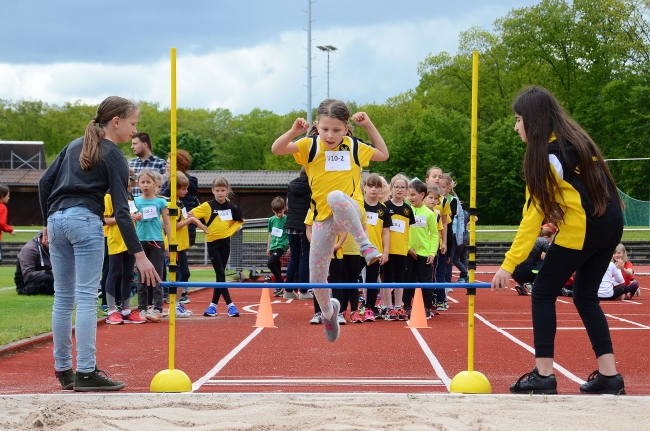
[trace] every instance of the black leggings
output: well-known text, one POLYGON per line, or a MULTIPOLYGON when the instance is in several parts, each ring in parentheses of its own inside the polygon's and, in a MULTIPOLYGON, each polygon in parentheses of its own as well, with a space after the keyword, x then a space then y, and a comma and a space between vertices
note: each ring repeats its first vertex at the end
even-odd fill
MULTIPOLYGON (((209 257, 216 275, 216 282, 226 282, 225 269, 229 258, 230 250, 230 238, 225 238, 212 241, 207 244, 208 252, 209 257)), ((226 304, 230 304, 232 302, 228 288, 215 288, 213 292, 212 303, 217 304, 222 295, 226 304)))
MULTIPOLYGON (((432 274, 432 264, 427 264, 427 256, 418 256, 417 260, 409 256, 407 257, 407 276, 406 281, 410 283, 430 283, 432 274)), ((404 288, 403 302, 405 309, 411 309, 411 305, 415 292, 415 288, 404 288)), ((423 299, 425 308, 429 309, 433 308, 433 289, 422 289, 423 299)))
MULTIPOLYGON (((367 266, 365 261, 366 260, 362 259, 362 267, 365 266, 366 270, 366 274, 365 283, 368 284, 379 283, 378 276, 379 278, 380 265, 379 261, 376 262, 369 266, 367 266)), ((379 288, 374 288, 366 287, 367 293, 365 299, 365 305, 367 309, 369 308, 374 310, 376 306, 376 303, 379 292, 379 288)))
POLYGON ((608 324, 599 302, 598 289, 620 238, 605 239, 603 245, 598 248, 593 247, 583 250, 575 250, 551 244, 535 281, 535 286, 532 292, 532 313, 535 353, 536 358, 554 358, 554 342, 557 326, 555 302, 566 282, 575 270, 572 299, 586 330, 596 357, 613 353, 613 349, 608 324))
POLYGON ((130 297, 131 291, 131 283, 133 279, 133 273, 136 259, 134 255, 129 254, 127 250, 120 253, 109 255, 108 274, 106 284, 107 295, 112 297, 112 301, 114 306, 116 297, 120 298, 125 302, 130 297), (116 295, 116 290, 119 285, 120 295, 116 295))
POLYGON ((632 281, 630 285, 621 284, 613 287, 613 295, 610 297, 600 297, 600 300, 604 300, 608 301, 611 300, 615 300, 619 297, 625 294, 630 293, 630 297, 635 294, 639 287, 638 283, 636 281, 632 281))

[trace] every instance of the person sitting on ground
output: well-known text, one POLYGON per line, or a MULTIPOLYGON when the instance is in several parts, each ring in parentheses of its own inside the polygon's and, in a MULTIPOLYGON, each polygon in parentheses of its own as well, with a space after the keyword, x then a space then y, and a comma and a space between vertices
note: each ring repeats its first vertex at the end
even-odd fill
POLYGON ((545 256, 553 239, 554 233, 553 229, 546 224, 540 229, 540 234, 526 260, 521 263, 517 266, 512 274, 512 279, 516 281, 515 290, 521 295, 527 295, 530 293, 532 282, 533 284, 543 262, 545 256))
POLYGON ((43 241, 43 233, 39 232, 37 235, 24 245, 18 255, 15 275, 14 279, 17 294, 34 295, 42 294, 45 295, 54 295, 54 281, 50 259, 49 250, 49 244, 43 241))
POLYGON ((632 297, 638 288, 638 284, 634 287, 631 288, 625 284, 625 280, 620 270, 615 263, 610 261, 607 269, 604 275, 598 291, 598 298, 601 300, 615 300, 624 295, 630 293, 630 297, 632 297))
POLYGON ((625 294, 625 299, 631 299, 635 294, 640 297, 640 288, 637 281, 635 280, 633 266, 631 262, 628 259, 627 253, 624 245, 620 243, 615 250, 612 261, 614 262, 616 266, 621 272, 627 286, 629 290, 635 289, 635 291, 630 294, 629 292, 625 294))

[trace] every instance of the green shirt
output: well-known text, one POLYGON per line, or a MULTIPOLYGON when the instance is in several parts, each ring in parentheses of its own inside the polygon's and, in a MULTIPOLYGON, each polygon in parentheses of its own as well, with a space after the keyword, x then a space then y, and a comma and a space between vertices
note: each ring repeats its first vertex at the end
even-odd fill
POLYGON ((425 204, 418 208, 412 205, 413 214, 416 220, 416 224, 411 224, 409 234, 409 248, 413 248, 418 256, 436 256, 438 245, 438 234, 436 218, 436 214, 427 208, 425 204))
POLYGON ((288 236, 285 228, 284 227, 287 217, 285 214, 282 218, 279 218, 275 215, 269 218, 268 227, 268 231, 271 235, 271 239, 269 247, 269 250, 273 250, 280 249, 286 251, 288 247, 288 236))

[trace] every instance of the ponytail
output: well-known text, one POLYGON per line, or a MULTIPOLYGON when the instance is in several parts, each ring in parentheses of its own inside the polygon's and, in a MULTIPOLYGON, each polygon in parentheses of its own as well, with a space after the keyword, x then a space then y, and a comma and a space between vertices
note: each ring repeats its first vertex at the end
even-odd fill
POLYGON ((111 96, 107 98, 98 106, 95 118, 89 122, 85 130, 84 139, 82 150, 79 158, 80 164, 83 170, 91 170, 99 162, 100 144, 105 135, 103 127, 111 121, 116 116, 122 119, 128 118, 132 113, 138 109, 137 105, 133 102, 127 99, 116 96, 111 96))

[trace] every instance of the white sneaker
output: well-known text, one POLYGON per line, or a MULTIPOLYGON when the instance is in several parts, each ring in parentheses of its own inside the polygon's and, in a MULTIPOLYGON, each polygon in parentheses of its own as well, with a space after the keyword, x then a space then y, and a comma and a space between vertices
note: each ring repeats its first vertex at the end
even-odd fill
POLYGON ((190 317, 191 313, 184 309, 184 306, 182 309, 181 306, 180 302, 176 308, 175 318, 185 318, 190 317))
POLYGON ((340 325, 344 325, 346 324, 346 320, 344 314, 342 313, 338 313, 337 320, 337 321, 340 325))
POLYGON ((293 291, 285 289, 285 293, 283 294, 283 298, 286 299, 297 299, 300 297, 293 292, 293 291))
POLYGON ((313 294, 310 292, 302 293, 301 291, 298 296, 298 299, 301 300, 310 300, 314 298, 313 294))
POLYGON ((309 322, 311 324, 321 324, 322 322, 322 317, 321 312, 316 312, 313 317, 309 322))

